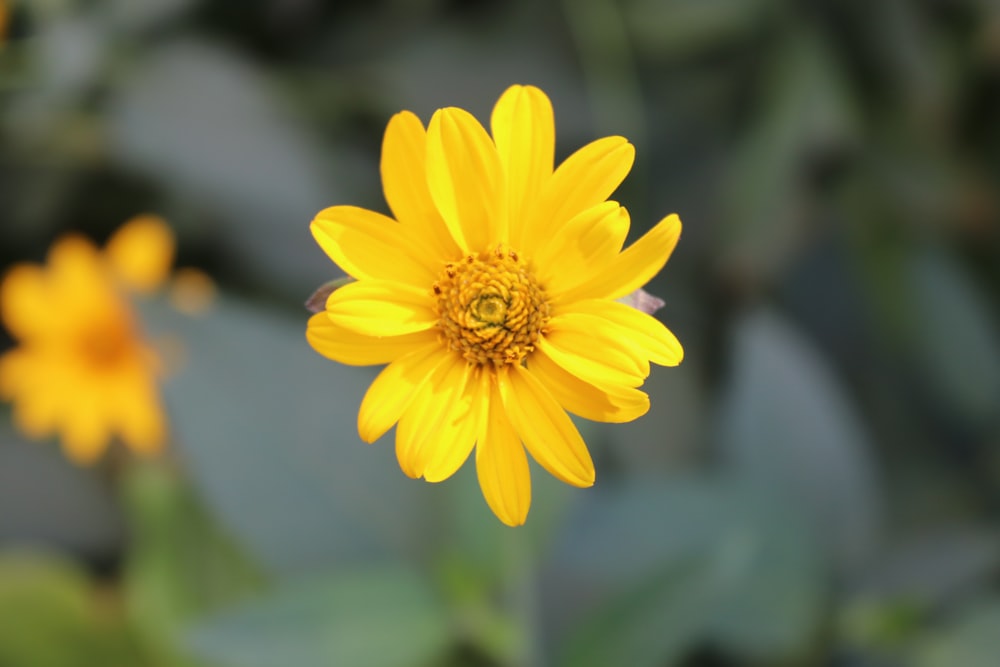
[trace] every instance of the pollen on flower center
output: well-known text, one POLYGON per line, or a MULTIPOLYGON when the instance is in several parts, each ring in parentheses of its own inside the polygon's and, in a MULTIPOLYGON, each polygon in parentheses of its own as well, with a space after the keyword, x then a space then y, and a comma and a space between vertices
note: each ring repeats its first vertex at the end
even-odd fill
POLYGON ((437 297, 438 324, 442 342, 472 363, 483 365, 519 364, 533 348, 549 317, 550 308, 544 291, 515 251, 497 245, 492 251, 467 255, 464 259, 446 264, 439 280, 432 286, 437 297))

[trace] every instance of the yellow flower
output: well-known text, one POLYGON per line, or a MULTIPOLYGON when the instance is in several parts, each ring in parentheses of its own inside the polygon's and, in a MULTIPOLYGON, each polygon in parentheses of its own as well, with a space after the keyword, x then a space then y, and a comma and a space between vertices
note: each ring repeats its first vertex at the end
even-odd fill
POLYGON ((156 353, 142 340, 138 322, 123 288, 145 291, 153 288, 156 276, 165 277, 173 256, 173 236, 160 219, 145 215, 124 225, 111 239, 104 254, 88 240, 75 234, 58 240, 50 249, 46 266, 20 264, 11 269, 0 286, 0 318, 19 344, 0 358, 0 398, 14 402, 14 421, 29 437, 42 438, 58 432, 68 456, 84 464, 97 458, 115 435, 137 452, 150 453, 159 450, 165 438, 166 426, 155 381, 160 368, 156 353))
POLYGON ((360 438, 372 443, 396 424, 396 454, 405 474, 435 483, 451 476, 475 448, 478 479, 488 505, 505 524, 518 526, 526 520, 531 494, 526 449, 540 465, 560 480, 580 488, 592 485, 596 476, 588 449, 566 411, 591 420, 616 423, 633 420, 648 411, 649 397, 638 389, 649 374, 649 362, 676 366, 684 354, 676 338, 657 319, 616 301, 644 285, 662 268, 680 236, 681 222, 672 214, 626 250, 621 250, 630 225, 627 210, 607 199, 631 169, 635 149, 622 137, 606 137, 584 146, 553 170, 554 126, 552 106, 543 92, 531 86, 512 86, 499 98, 491 118, 492 138, 470 114, 459 108, 438 109, 426 130, 414 114, 404 111, 391 118, 385 134, 380 165, 385 195, 396 220, 355 206, 338 206, 322 210, 310 226, 316 241, 337 265, 356 280, 331 293, 325 311, 311 317, 306 334, 311 345, 324 356, 349 365, 387 364, 367 391, 359 411, 360 438))

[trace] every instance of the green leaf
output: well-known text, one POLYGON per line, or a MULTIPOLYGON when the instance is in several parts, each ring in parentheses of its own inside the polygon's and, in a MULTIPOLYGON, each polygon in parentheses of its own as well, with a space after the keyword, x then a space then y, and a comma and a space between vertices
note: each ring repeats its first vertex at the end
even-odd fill
POLYGON ((716 546, 716 584, 723 592, 719 603, 710 619, 708 637, 733 655, 750 657, 762 661, 797 658, 805 654, 815 637, 824 610, 827 593, 828 567, 809 519, 795 508, 785 507, 784 501, 757 487, 751 487, 742 491, 736 490, 729 512, 733 524, 716 546))
POLYGON ((967 525, 943 528, 925 528, 918 534, 897 543, 890 549, 884 549, 878 561, 871 566, 857 587, 863 597, 894 598, 908 600, 928 608, 940 608, 956 602, 972 592, 987 588, 1000 564, 1000 536, 995 529, 987 525, 979 526, 967 525))
POLYGON ((154 29, 174 19, 185 11, 190 9, 196 0, 151 0, 141 3, 135 3, 128 0, 111 0, 109 10, 111 20, 114 25, 131 33, 138 33, 136 37, 141 38, 141 31, 154 29))
MULTIPOLYGON (((223 247, 232 261, 251 268, 242 275, 263 289, 280 289, 295 298, 330 274, 333 266, 308 233, 308 224, 317 211, 334 203, 364 203, 346 195, 363 188, 354 176, 364 171, 346 162, 346 149, 325 156, 316 137, 299 124, 277 95, 273 81, 236 51, 206 41, 175 40, 146 52, 145 57, 131 65, 135 68, 127 82, 117 89, 109 120, 110 149, 117 160, 158 180, 179 199, 210 207, 218 228, 195 227, 179 230, 187 239, 208 234, 224 239, 223 247)), ((378 165, 370 164, 369 191, 377 191, 378 165)), ((191 216, 192 220, 204 221, 205 216, 191 216)))
POLYGON ((718 602, 718 592, 714 587, 707 567, 692 556, 680 562, 673 562, 656 574, 646 577, 618 594, 591 616, 574 632, 566 646, 558 664, 565 667, 604 667, 608 665, 628 665, 632 667, 654 667, 675 662, 690 648, 695 639, 703 634, 712 609, 718 602))
POLYGON ((130 636, 122 617, 114 607, 108 604, 90 580, 70 563, 39 553, 8 552, 0 556, 0 665, 43 667, 78 667, 82 665, 100 665, 104 667, 131 667, 149 664, 140 653, 136 644, 130 636))
POLYGON ((357 436, 357 411, 373 371, 335 364, 311 350, 304 337, 306 317, 287 318, 222 297, 207 316, 191 319, 150 303, 145 321, 154 331, 171 332, 184 349, 184 365, 174 371, 164 390, 177 443, 196 487, 215 516, 268 568, 279 573, 320 566, 333 561, 356 560, 389 553, 411 556, 418 552, 432 519, 424 503, 432 497, 434 488, 401 474, 391 443, 384 441, 368 447, 357 436))
POLYGON ((933 618, 939 610, 960 607, 970 596, 989 587, 1000 562, 1000 537, 993 528, 986 527, 962 526, 928 530, 891 548, 853 586, 851 595, 839 605, 838 614, 842 637, 852 646, 871 651, 896 652, 909 649, 920 635, 928 619, 933 618))
POLYGON ((849 150, 859 142, 854 102, 835 54, 826 47, 822 38, 808 29, 790 31, 792 35, 776 47, 764 87, 764 98, 750 127, 741 140, 724 181, 721 239, 724 256, 741 277, 744 273, 767 278, 776 277, 801 245, 812 195, 805 169, 817 155, 825 156, 849 150))
POLYGON ((838 626, 841 643, 853 650, 882 655, 898 652, 901 646, 909 645, 918 633, 928 614, 927 608, 916 600, 903 598, 883 599, 862 597, 840 605, 838 609, 838 626))
POLYGON ((632 35, 638 48, 648 56, 661 59, 671 59, 695 56, 710 50, 728 47, 750 36, 773 16, 776 3, 771 0, 626 0, 621 7, 632 35))
POLYGON ((953 258, 941 251, 928 250, 911 256, 907 264, 910 316, 908 334, 914 364, 921 369, 929 394, 943 407, 960 420, 977 427, 996 423, 997 407, 1000 403, 1000 333, 987 305, 987 298, 962 271, 953 258))
POLYGON ((187 644, 193 652, 205 659, 229 667, 329 667, 333 665, 356 667, 420 667, 441 656, 449 644, 450 630, 447 616, 423 579, 407 569, 385 565, 290 582, 258 600, 205 620, 190 629, 187 644))
POLYGON ((732 368, 724 389, 718 423, 718 440, 723 463, 740 476, 754 480, 802 509, 814 526, 822 526, 822 537, 827 551, 843 569, 859 566, 872 554, 881 521, 882 504, 871 454, 872 444, 862 422, 820 354, 783 319, 764 309, 746 315, 736 326, 731 347, 732 368))
POLYGON ((195 616, 217 608, 260 588, 261 577, 211 520, 180 478, 162 462, 129 465, 124 480, 124 492, 132 538, 124 575, 125 596, 131 619, 150 644, 157 646, 164 655, 173 653, 180 625, 195 616))
POLYGON ((794 509, 784 506, 754 485, 732 478, 677 477, 668 481, 646 480, 599 493, 570 526, 558 558, 560 576, 568 579, 565 594, 575 607, 590 608, 568 636, 561 664, 568 666, 610 664, 653 667, 675 660, 699 643, 710 641, 738 655, 751 655, 762 659, 787 658, 803 651, 817 628, 824 595, 825 565, 812 538, 794 509))
POLYGON ((965 611, 960 617, 916 642, 912 650, 912 663, 917 667, 994 667, 997 663, 997 638, 1000 634, 1000 600, 990 599, 981 602, 965 611))

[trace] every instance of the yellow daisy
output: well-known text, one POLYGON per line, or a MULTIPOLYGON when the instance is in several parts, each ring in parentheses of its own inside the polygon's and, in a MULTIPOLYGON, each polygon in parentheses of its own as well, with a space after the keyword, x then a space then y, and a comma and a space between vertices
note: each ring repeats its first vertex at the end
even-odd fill
POLYGON ((97 458, 115 435, 137 452, 148 453, 159 450, 165 438, 166 426, 156 385, 159 363, 155 351, 142 340, 138 322, 122 288, 147 291, 166 276, 173 255, 173 237, 164 223, 155 217, 145 216, 132 220, 116 232, 103 253, 88 240, 76 235, 64 237, 51 246, 45 266, 22 264, 12 267, 0 286, 0 319, 19 345, 0 357, 0 398, 13 402, 14 421, 29 437, 42 438, 58 433, 69 457, 84 464, 97 458))
POLYGON ((474 450, 479 483, 489 507, 507 525, 524 523, 532 499, 526 451, 553 476, 576 487, 592 486, 596 475, 589 451, 566 411, 591 420, 616 423, 633 420, 648 411, 649 397, 638 389, 649 374, 649 362, 671 366, 682 361, 682 345, 657 319, 617 301, 643 286, 662 268, 680 236, 681 224, 676 214, 667 217, 629 248, 621 250, 629 228, 628 211, 608 198, 631 169, 635 149, 622 137, 606 137, 582 147, 554 170, 554 121, 551 103, 543 92, 531 86, 512 86, 499 98, 491 117, 492 138, 468 112, 458 108, 438 109, 426 130, 415 114, 404 111, 391 118, 384 137, 381 165, 384 192, 395 219, 350 205, 323 209, 310 226, 316 241, 335 263, 356 281, 336 289, 308 324, 307 340, 322 355, 348 365, 387 364, 367 391, 359 411, 360 438, 373 443, 396 424, 396 453, 403 472, 434 483, 450 477, 474 450))

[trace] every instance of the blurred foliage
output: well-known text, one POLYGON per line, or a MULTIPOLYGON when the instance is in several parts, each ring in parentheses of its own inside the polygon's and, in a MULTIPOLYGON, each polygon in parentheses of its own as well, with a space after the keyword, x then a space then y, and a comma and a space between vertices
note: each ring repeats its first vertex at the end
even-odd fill
POLYGON ((136 664, 140 655, 112 600, 102 600, 101 591, 71 564, 38 554, 7 553, 0 563, 0 663, 10 665, 36 665, 40 667, 59 667, 82 664, 127 666, 136 664))
POLYGON ((210 312, 190 317, 159 301, 143 304, 144 326, 173 362, 165 393, 175 438, 168 458, 139 463, 114 455, 98 469, 72 469, 52 444, 27 445, 0 423, 0 666, 400 667, 824 665, 944 667, 994 665, 998 644, 1000 437, 1000 123, 1000 5, 990 0, 748 0, 408 1, 14 0, 0 56, 0 266, 41 256, 60 231, 81 230, 98 240, 142 210, 162 214, 179 233, 179 266, 198 266, 220 282, 220 294, 210 312), (680 212, 686 231, 673 260, 648 289, 668 302, 659 314, 686 346, 685 364, 650 376, 651 413, 630 425, 580 424, 597 460, 598 485, 582 492, 536 474, 532 514, 523 530, 505 530, 486 509, 469 468, 439 486, 413 482, 399 473, 389 439, 365 448, 355 434, 355 410, 374 371, 330 364, 307 348, 303 302, 316 287, 339 276, 306 231, 312 214, 330 204, 353 204, 384 210, 377 177, 380 134, 392 112, 458 105, 485 119, 498 93, 515 81, 542 86, 555 104, 559 158, 599 135, 622 133, 638 146, 637 167, 619 193, 639 233, 667 212, 680 212))

